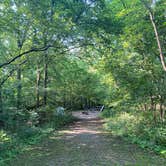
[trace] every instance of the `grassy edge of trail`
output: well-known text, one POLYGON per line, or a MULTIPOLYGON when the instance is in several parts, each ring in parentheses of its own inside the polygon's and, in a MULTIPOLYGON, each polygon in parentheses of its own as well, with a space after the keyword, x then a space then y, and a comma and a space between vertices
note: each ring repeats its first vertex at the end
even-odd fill
POLYGON ((58 117, 52 121, 42 126, 38 127, 27 128, 24 130, 21 136, 13 133, 1 133, 1 136, 3 136, 5 141, 2 143, 0 141, 0 165, 3 166, 7 166, 10 161, 15 158, 20 154, 32 148, 32 146, 41 142, 48 137, 54 132, 57 132, 57 136, 59 136, 58 130, 63 129, 66 125, 71 124, 78 120, 70 114, 63 117, 62 116, 60 117, 59 115, 59 120, 57 119, 58 117))
POLYGON ((166 130, 163 124, 158 124, 158 126, 157 126, 146 119, 146 116, 141 114, 142 113, 137 113, 137 116, 135 116, 131 113, 123 112, 115 114, 114 114, 109 110, 104 110, 106 111, 102 112, 100 116, 105 119, 105 122, 103 126, 105 130, 110 132, 112 135, 121 137, 123 139, 131 143, 136 144, 143 149, 146 149, 159 155, 165 158, 166 158, 166 130))

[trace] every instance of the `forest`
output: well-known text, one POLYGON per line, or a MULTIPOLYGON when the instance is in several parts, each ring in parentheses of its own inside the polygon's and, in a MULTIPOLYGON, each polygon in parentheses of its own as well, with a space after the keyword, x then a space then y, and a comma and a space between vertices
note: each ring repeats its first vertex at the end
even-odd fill
POLYGON ((166 0, 51 0, 0 0, 0 115, 0 165, 11 165, 8 163, 26 150, 30 146, 34 146, 54 132, 78 120, 72 116, 72 112, 76 112, 80 110, 92 110, 99 106, 104 105, 104 110, 99 116, 106 121, 103 125, 105 131, 116 137, 120 137, 126 141, 136 145, 142 149, 150 151, 158 156, 163 160, 166 156, 166 123, 165 119, 166 103, 166 0))

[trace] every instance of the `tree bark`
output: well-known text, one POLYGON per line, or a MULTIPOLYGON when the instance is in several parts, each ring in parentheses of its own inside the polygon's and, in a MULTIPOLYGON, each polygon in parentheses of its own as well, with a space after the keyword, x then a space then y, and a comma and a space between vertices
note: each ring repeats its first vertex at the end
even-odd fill
POLYGON ((160 118, 163 123, 164 121, 165 111, 163 107, 163 105, 164 101, 162 97, 160 99, 160 118))
POLYGON ((164 55, 161 47, 161 43, 159 37, 156 25, 154 21, 154 20, 153 16, 151 12, 149 12, 151 22, 153 26, 155 34, 158 47, 160 56, 161 63, 164 71, 166 72, 166 64, 164 55))
POLYGON ((2 94, 2 86, 0 86, 0 113, 4 112, 3 111, 3 107, 2 94))
POLYGON ((18 81, 17 90, 17 107, 19 110, 21 103, 21 92, 22 88, 21 81, 21 66, 19 66, 17 70, 17 83, 18 81))
POLYGON ((146 102, 144 105, 144 111, 147 111, 148 109, 146 102))
POLYGON ((47 104, 47 90, 48 76, 48 59, 47 52, 45 52, 44 59, 44 91, 43 100, 45 107, 47 104))
POLYGON ((40 104, 39 101, 40 95, 39 91, 40 81, 41 72, 40 74, 39 64, 37 64, 37 69, 36 82, 36 107, 38 108, 40 104))

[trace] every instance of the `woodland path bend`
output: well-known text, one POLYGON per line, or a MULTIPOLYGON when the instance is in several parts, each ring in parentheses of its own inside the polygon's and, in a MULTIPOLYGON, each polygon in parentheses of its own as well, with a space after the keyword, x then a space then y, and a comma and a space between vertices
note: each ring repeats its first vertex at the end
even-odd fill
POLYGON ((150 153, 139 148, 135 145, 126 142, 118 137, 114 137, 109 134, 102 129, 102 125, 103 123, 101 119, 96 118, 94 119, 85 119, 81 120, 70 126, 66 129, 53 134, 47 139, 43 140, 43 142, 37 145, 23 154, 18 156, 16 160, 11 163, 11 166, 123 166, 127 165, 136 166, 162 166, 166 165, 166 163, 164 159, 152 153, 150 153))

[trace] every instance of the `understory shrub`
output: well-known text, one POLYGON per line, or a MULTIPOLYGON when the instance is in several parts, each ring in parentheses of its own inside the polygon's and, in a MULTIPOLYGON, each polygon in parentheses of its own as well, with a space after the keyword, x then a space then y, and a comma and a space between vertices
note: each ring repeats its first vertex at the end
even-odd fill
POLYGON ((108 117, 112 117, 116 114, 116 110, 112 108, 113 109, 106 109, 108 108, 104 109, 103 113, 102 111, 101 113, 101 117, 107 118, 108 117))
POLYGON ((70 114, 67 114, 63 115, 55 115, 53 116, 51 121, 50 126, 56 129, 62 127, 60 126, 64 126, 74 121, 76 119, 70 114))
POLYGON ((18 134, 18 136, 22 139, 28 139, 32 137, 34 137, 41 134, 42 130, 41 132, 41 128, 33 126, 31 127, 24 126, 22 127, 21 127, 17 134, 18 134))
POLYGON ((157 124, 149 120, 147 116, 140 113, 136 113, 135 111, 134 115, 131 113, 122 112, 124 113, 119 113, 107 119, 106 124, 105 122, 104 127, 108 130, 114 135, 118 136, 122 136, 133 142, 138 144, 143 148, 149 148, 153 150, 166 156, 166 129, 164 125, 159 123, 157 124))
POLYGON ((15 113, 10 119, 7 119, 7 128, 1 129, 0 132, 0 165, 5 165, 8 161, 19 153, 23 151, 29 146, 38 142, 44 137, 45 137, 52 132, 69 123, 73 122, 75 119, 71 114, 67 113, 66 113, 62 115, 53 114, 54 111, 50 110, 47 108, 48 109, 40 110, 42 114, 39 113, 34 111, 25 112, 21 112, 19 115, 15 113), (43 118, 45 118, 43 124, 39 124, 39 120, 43 118), (17 122, 15 117, 18 117, 18 115, 20 119, 20 115, 23 118, 18 120, 17 122), (15 127, 15 130, 12 126, 12 123, 15 127))

